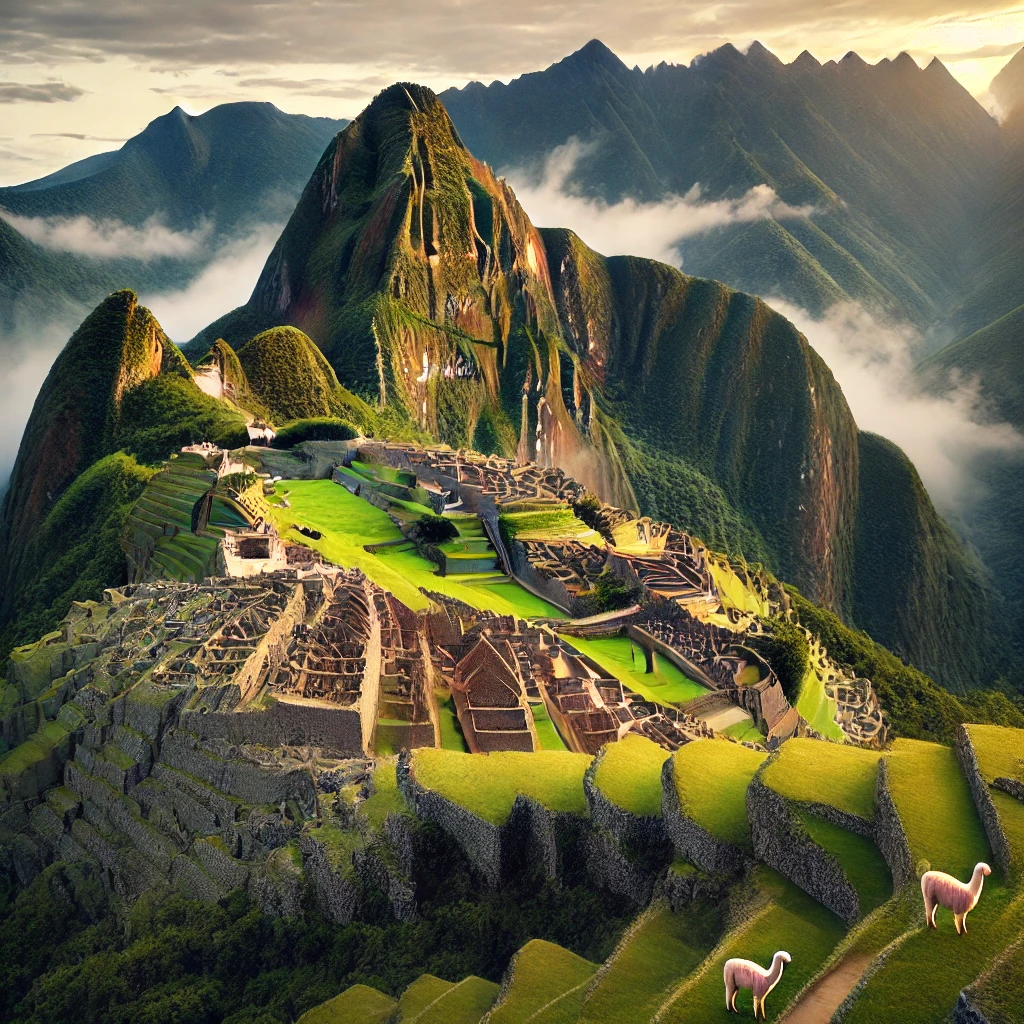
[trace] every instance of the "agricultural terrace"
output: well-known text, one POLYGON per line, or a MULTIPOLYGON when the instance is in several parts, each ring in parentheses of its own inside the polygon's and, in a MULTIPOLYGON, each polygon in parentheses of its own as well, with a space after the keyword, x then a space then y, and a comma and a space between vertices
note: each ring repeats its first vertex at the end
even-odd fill
POLYGON ((683 813, 717 839, 750 850, 751 842, 746 807, 746 793, 753 776, 768 755, 727 741, 707 739, 687 743, 673 755, 673 769, 677 793, 683 813))
POLYGON ((404 1021, 411 1021, 428 1006, 452 988, 454 983, 445 981, 430 974, 424 974, 406 988, 399 1000, 399 1020, 404 1021))
POLYGON ((503 536, 509 540, 536 541, 548 542, 574 540, 603 547, 603 538, 576 516, 568 505, 556 505, 537 508, 527 503, 516 503, 501 511, 499 519, 503 536))
POLYGON ((412 771, 417 782, 492 824, 501 825, 507 820, 518 795, 531 797, 550 810, 586 815, 587 807, 583 789, 583 777, 592 759, 587 755, 561 751, 540 751, 532 753, 509 751, 478 755, 464 754, 443 749, 421 748, 413 752, 412 771))
POLYGON ((594 780, 597 786, 607 798, 619 807, 635 815, 661 816, 662 768, 669 755, 666 750, 646 737, 627 734, 621 741, 603 746, 594 780))
POLYGON ((455 984, 432 1003, 425 1007, 414 1020, 419 1024, 477 1024, 494 1003, 499 991, 497 984, 475 976, 470 976, 455 984))
POLYGON ((682 913, 674 913, 662 902, 651 905, 627 931, 584 1002, 578 1024, 630 1024, 651 1019, 669 992, 697 967, 713 948, 720 926, 718 909, 698 902, 682 913))
POLYGON ((512 582, 480 583, 480 574, 437 576, 435 564, 416 553, 411 544, 382 549, 377 555, 367 552, 363 546, 402 540, 402 534, 385 511, 370 504, 329 480, 290 480, 281 482, 275 487, 275 497, 287 499, 290 507, 284 508, 278 502, 271 505, 274 521, 281 536, 319 551, 327 559, 346 568, 358 568, 377 584, 387 589, 410 608, 420 610, 427 608, 430 601, 421 593, 420 587, 456 598, 475 608, 526 618, 563 616, 559 610, 512 582), (318 541, 307 537, 294 528, 299 525, 318 531, 323 535, 318 541), (467 577, 473 585, 464 582, 467 577))
POLYGON ((378 759, 373 770, 373 794, 359 805, 359 812, 371 826, 380 830, 389 813, 401 813, 407 809, 405 799, 397 788, 396 758, 378 759))
POLYGON ((708 568, 717 589, 723 605, 726 609, 733 608, 744 613, 767 617, 772 613, 768 602, 749 588, 729 566, 726 560, 709 553, 708 560, 708 568))
POLYGON ((586 960, 559 945, 541 940, 531 940, 514 957, 511 967, 511 982, 500 1001, 492 1010, 489 1018, 490 1024, 522 1024, 543 1010, 553 1012, 558 1008, 574 1006, 577 1012, 584 996, 587 983, 594 975, 599 965, 586 960))
POLYGON ((1019 1024, 1021 1008, 1024 1004, 1024 936, 1015 946, 1002 955, 998 963, 971 987, 972 1002, 990 1024, 1019 1024))
POLYGON ((299 1018, 298 1024, 387 1024, 393 1017, 398 1004, 395 1000, 373 988, 365 985, 355 985, 334 998, 309 1010, 299 1018))
POLYGON ((649 674, 644 671, 645 662, 643 650, 628 637, 582 638, 567 635, 562 638, 581 653, 589 656, 612 676, 647 699, 665 705, 680 704, 707 693, 707 688, 689 678, 665 657, 656 657, 654 672, 649 674))
POLYGON ((560 751, 569 750, 551 719, 545 704, 541 702, 531 702, 530 706, 541 750, 560 751))
POLYGON ((816 844, 835 856, 839 861, 847 877, 857 892, 862 915, 869 914, 892 896, 892 881, 888 866, 880 851, 872 840, 852 832, 810 813, 802 813, 800 819, 810 837, 816 844))
MULTIPOLYGON (((868 983, 845 1021, 863 1024, 885 1018, 892 1005, 901 1007, 901 1022, 920 1024, 940 1019, 956 1001, 960 989, 972 982, 1024 930, 1024 898, 1014 895, 995 874, 985 881, 982 898, 968 920, 969 938, 957 937, 950 912, 940 908, 937 917, 938 931, 922 928, 916 921, 868 983)), ((969 790, 952 748, 919 741, 899 739, 887 759, 891 793, 907 834, 918 873, 930 866, 966 880, 977 862, 991 859, 989 848, 969 790)))
POLYGON ((845 735, 835 719, 838 708, 837 702, 827 696, 824 681, 814 666, 815 657, 812 652, 812 657, 802 680, 796 704, 796 709, 812 728, 828 739, 841 743, 845 741, 845 735))
MULTIPOLYGON (((1024 730, 995 726, 969 725, 967 729, 975 749, 981 773, 986 782, 991 783, 996 778, 1009 778, 1024 781, 1024 730)), ((1006 792, 990 788, 990 795, 996 808, 1001 826, 1010 844, 1014 860, 1018 866, 1024 865, 1024 804, 1006 792)))
POLYGON ((879 758, 878 752, 850 746, 842 746, 808 738, 794 738, 782 745, 778 755, 766 769, 762 777, 765 784, 782 796, 794 801, 826 804, 868 820, 874 818, 874 800, 879 758))
MULTIPOLYGON (((805 893, 771 870, 760 866, 753 877, 762 902, 760 908, 724 938, 697 971, 668 997, 659 1018, 662 1024, 705 1024, 736 1019, 724 1006, 723 969, 726 959, 739 956, 768 967, 776 950, 787 950, 793 961, 786 966, 781 980, 767 1000, 769 1016, 776 1017, 824 963, 845 932, 841 921, 805 893)), ((750 990, 743 990, 736 1001, 741 1018, 748 1015, 753 1007, 750 990)))

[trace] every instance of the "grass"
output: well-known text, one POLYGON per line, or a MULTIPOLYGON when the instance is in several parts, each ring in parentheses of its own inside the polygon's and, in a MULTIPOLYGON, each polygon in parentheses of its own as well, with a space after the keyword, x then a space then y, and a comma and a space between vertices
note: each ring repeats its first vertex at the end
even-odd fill
POLYGON ((643 913, 609 960, 605 969, 585 1000, 579 1019, 580 1024, 632 1024, 650 1019, 671 989, 700 964, 713 946, 720 926, 717 908, 695 903, 682 913, 674 914, 665 904, 657 903, 643 913))
POLYGON ((1016 946, 1001 957, 1000 962, 980 979, 972 988, 973 1000, 990 1024, 1019 1024, 1021 1008, 1024 1004, 1024 938, 1016 946))
POLYGON ((328 480, 290 480, 277 484, 274 495, 286 497, 291 507, 273 506, 272 512, 280 533, 289 540, 318 550, 329 560, 347 568, 358 568, 413 610, 427 609, 429 601, 420 591, 421 587, 456 598, 475 608, 522 617, 558 617, 562 615, 557 609, 512 583, 493 585, 467 586, 455 575, 435 576, 436 565, 411 550, 385 549, 376 555, 366 552, 363 546, 402 538, 401 532, 386 513, 328 480), (320 540, 312 540, 293 529, 296 524, 313 528, 324 534, 320 540))
POLYGON ((871 840, 811 814, 805 813, 800 815, 800 819, 813 841, 837 858, 858 895, 861 913, 866 916, 892 896, 892 882, 888 867, 878 848, 871 840))
POLYGON ((525 944, 515 956, 512 966, 512 982, 500 1003, 491 1011, 490 1024, 523 1024, 534 1015, 557 1000, 561 1002, 575 994, 582 996, 582 990, 599 967, 561 946, 542 940, 533 940, 525 944))
POLYGON ((494 1003, 499 991, 499 985, 475 976, 470 976, 455 985, 434 1002, 426 1007, 414 1020, 419 1024, 477 1024, 494 1003))
MULTIPOLYGON (((982 776, 988 784, 996 778, 1003 777, 1024 781, 1024 730, 998 726, 970 725, 967 728, 975 750, 982 776)), ((1024 804, 1004 792, 992 789, 990 794, 994 802, 1001 826, 1010 844, 1016 871, 1020 871, 1024 863, 1024 804)))
POLYGON ((453 983, 445 981, 430 974, 424 974, 406 988, 399 1000, 400 1020, 406 1022, 412 1020, 429 1005, 453 987, 453 983))
POLYGON ((621 741, 604 746, 595 776, 595 783, 608 799, 621 808, 635 815, 661 816, 661 771, 668 754, 664 749, 646 737, 627 735, 621 741))
POLYGON ((740 742, 751 742, 760 744, 764 744, 765 740, 765 735, 750 721, 748 720, 734 724, 721 731, 723 735, 730 737, 740 742))
POLYGON ((813 666, 809 665, 802 680, 796 708, 800 715, 818 732, 827 738, 841 742, 845 741, 845 735, 834 719, 838 708, 837 702, 827 697, 824 682, 815 670, 813 666))
MULTIPOLYGON (((772 1004, 771 1016, 776 1017, 825 961, 845 932, 841 921, 806 894, 774 872, 759 867, 753 879, 765 904, 756 913, 728 934, 701 966, 673 995, 671 1004, 663 1010, 660 1019, 664 1024, 699 1024, 736 1019, 725 1007, 722 974, 724 962, 731 957, 741 956, 767 967, 777 949, 790 952, 793 961, 786 966, 781 980, 769 998, 772 1004)), ((752 1006, 750 990, 740 991, 737 1001, 740 1018, 749 1016, 752 1006)))
POLYGON ((568 750, 567 746, 554 725, 543 702, 529 704, 532 713, 541 749, 551 751, 561 751, 568 750))
POLYGON ((550 542, 573 540, 598 543, 601 539, 597 533, 578 518, 568 506, 551 509, 505 513, 500 514, 500 525, 504 536, 509 539, 530 540, 550 542))
POLYGON ((765 771, 763 777, 764 783, 781 795, 794 801, 823 803, 869 820, 874 818, 874 800, 879 754, 865 749, 797 738, 783 744, 778 757, 765 771))
POLYGON ((392 759, 378 761, 373 772, 374 793, 360 805, 360 812, 372 827, 378 830, 382 828, 385 820, 390 813, 400 813, 406 809, 406 802, 397 787, 396 762, 392 759))
POLYGON ((13 749, 0 760, 0 777, 9 777, 16 776, 48 758, 56 746, 68 736, 68 730, 56 721, 49 721, 39 730, 13 749))
POLYGON ((771 613, 768 603, 745 585, 731 568, 711 557, 708 561, 708 567, 717 589, 723 605, 727 609, 731 607, 743 612, 755 614, 766 617, 771 613))
POLYGON ((913 861, 917 867, 923 860, 933 869, 942 870, 961 878, 967 878, 977 862, 990 859, 989 846, 967 784, 953 750, 945 746, 914 740, 898 739, 887 761, 891 793, 907 835, 913 861))
POLYGON ((706 688, 688 678, 673 664, 663 657, 656 657, 655 673, 644 673, 644 652, 627 637, 613 637, 594 639, 587 639, 565 636, 565 640, 581 653, 589 656, 612 676, 647 699, 665 705, 680 704, 706 693, 706 688))
POLYGON ((311 1009, 301 1016, 296 1024, 386 1024, 392 1017, 398 1005, 394 999, 366 985, 355 985, 330 1000, 311 1009))
POLYGON ((751 842, 746 807, 746 792, 750 782, 768 754, 720 740, 699 740, 683 746, 673 757, 675 783, 683 812, 717 839, 750 850, 751 842))
POLYGON ((442 749, 468 753, 468 748, 459 722, 451 693, 445 686, 434 689, 437 697, 442 749))
POLYGON ((422 748, 413 753, 413 771, 419 783, 493 824, 500 825, 506 822, 518 793, 532 797, 549 809, 581 815, 586 815, 587 807, 583 791, 583 776, 591 760, 588 755, 560 751, 520 752, 501 752, 484 755, 461 754, 453 751, 422 748))

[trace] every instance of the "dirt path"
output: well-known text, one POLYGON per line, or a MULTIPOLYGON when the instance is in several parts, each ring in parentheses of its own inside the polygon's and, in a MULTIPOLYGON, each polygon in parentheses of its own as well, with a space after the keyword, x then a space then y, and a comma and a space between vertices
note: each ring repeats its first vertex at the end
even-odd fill
POLYGON ((784 1019, 784 1024, 827 1024, 832 1015, 856 984, 871 961, 871 956, 856 955, 848 957, 835 969, 814 985, 784 1019))

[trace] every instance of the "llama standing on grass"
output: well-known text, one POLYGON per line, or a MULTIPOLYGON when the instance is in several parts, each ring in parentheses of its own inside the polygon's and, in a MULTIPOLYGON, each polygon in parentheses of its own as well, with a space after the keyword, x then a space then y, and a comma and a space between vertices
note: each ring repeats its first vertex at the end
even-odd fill
POLYGON ((738 1012, 735 1005, 738 990, 748 988, 752 990, 755 1020, 760 1006, 761 1019, 766 1019, 764 1005, 765 997, 771 992, 781 979, 785 963, 791 962, 791 958, 787 951, 778 951, 774 955, 770 969, 766 970, 752 961, 737 958, 729 959, 724 966, 724 977, 727 1009, 738 1012))
POLYGON ((975 867, 970 881, 967 885, 941 871, 926 871, 921 878, 921 886, 925 909, 926 920, 931 928, 937 928, 935 921, 936 909, 941 906, 953 912, 955 926, 958 934, 966 934, 966 916, 977 904, 982 890, 984 877, 991 874, 991 868, 986 864, 980 861, 975 867))

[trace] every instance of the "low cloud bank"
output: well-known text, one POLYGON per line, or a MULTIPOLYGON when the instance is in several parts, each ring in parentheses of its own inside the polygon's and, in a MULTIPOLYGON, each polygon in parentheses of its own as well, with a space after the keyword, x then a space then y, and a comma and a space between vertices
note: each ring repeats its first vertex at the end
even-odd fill
POLYGON ((160 258, 184 259, 198 255, 212 233, 213 225, 208 220, 190 231, 177 231, 167 227, 157 216, 149 217, 139 228, 111 219, 95 220, 87 216, 63 217, 27 217, 0 209, 0 217, 31 241, 47 249, 78 254, 99 259, 132 258, 147 261, 160 258))
POLYGON ((535 225, 572 228, 590 247, 605 255, 638 255, 680 265, 679 243, 686 238, 726 225, 768 219, 784 219, 811 216, 814 207, 793 207, 782 201, 771 187, 765 184, 756 186, 737 199, 704 200, 699 182, 684 195, 676 195, 659 202, 645 203, 627 198, 613 204, 572 193, 569 180, 577 165, 593 148, 573 138, 549 154, 539 172, 518 168, 505 170, 505 178, 535 225))
POLYGON ((815 319, 808 312, 787 301, 773 298, 766 301, 799 328, 835 375, 860 428, 879 434, 899 444, 914 464, 939 510, 956 515, 964 513, 986 493, 972 470, 982 454, 1024 450, 1024 437, 1008 423, 992 422, 976 381, 962 382, 941 396, 924 391, 914 370, 914 352, 920 350, 921 338, 912 327, 882 322, 858 304, 849 301, 832 307, 823 318, 815 319))

